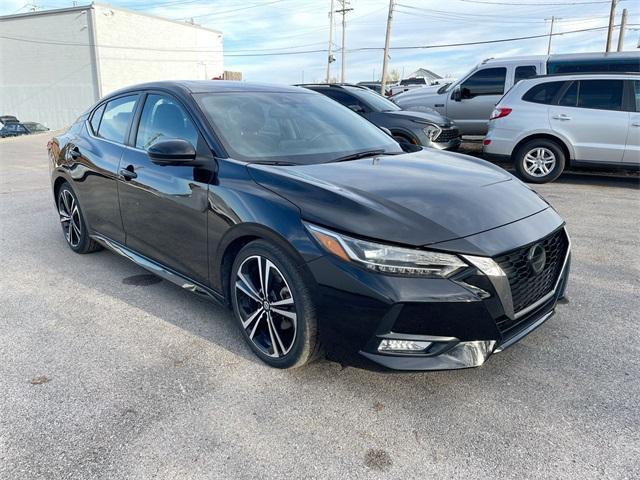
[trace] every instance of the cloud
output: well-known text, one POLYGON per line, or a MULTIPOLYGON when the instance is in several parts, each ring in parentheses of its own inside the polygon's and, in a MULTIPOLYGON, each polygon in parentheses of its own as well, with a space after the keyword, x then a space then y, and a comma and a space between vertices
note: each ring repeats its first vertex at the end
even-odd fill
MULTIPOLYGON (((317 81, 324 79, 326 70, 329 0, 195 0, 151 2, 147 0, 111 0, 114 6, 136 9, 171 19, 194 19, 195 23, 224 32, 225 69, 242 71, 246 80, 253 81, 295 83, 302 81, 317 81), (257 50, 264 52, 314 50, 323 51, 299 55, 234 57, 229 54, 243 55, 257 50)), ((436 2, 403 0, 394 15, 391 43, 393 47, 471 42, 548 33, 550 15, 558 17, 554 30, 559 32, 603 26, 608 23, 609 4, 541 6, 530 5, 510 6, 477 4, 455 0, 436 2)), ((484 58, 506 56, 544 54, 547 48, 547 37, 508 43, 420 50, 392 50, 391 67, 407 73, 423 66, 442 75, 460 76, 484 58)), ((384 46, 388 0, 351 0, 352 11, 347 14, 346 44, 348 50, 384 46)), ((355 82, 379 77, 382 66, 382 50, 347 52, 347 81, 355 82)), ((553 37, 552 49, 554 53, 603 51, 607 30, 553 37)), ((332 65, 333 76, 339 76, 341 25, 337 20, 334 32, 334 52, 338 61, 332 65)), ((2 14, 12 13, 25 4, 26 0, 4 0, 0 8, 2 14)), ((631 1, 619 2, 618 18, 623 7, 630 9, 629 24, 640 23, 640 19, 631 1)), ((627 31, 626 50, 634 49, 638 40, 638 31, 627 31)), ((69 1, 44 4, 47 8, 69 6, 69 1)))

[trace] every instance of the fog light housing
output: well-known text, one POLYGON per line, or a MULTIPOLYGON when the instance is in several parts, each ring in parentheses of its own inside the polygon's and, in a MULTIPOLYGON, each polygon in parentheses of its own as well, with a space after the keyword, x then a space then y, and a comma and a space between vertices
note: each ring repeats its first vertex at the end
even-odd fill
POLYGON ((377 350, 380 352, 393 353, 422 353, 433 343, 428 341, 407 340, 387 339, 382 339, 377 350))

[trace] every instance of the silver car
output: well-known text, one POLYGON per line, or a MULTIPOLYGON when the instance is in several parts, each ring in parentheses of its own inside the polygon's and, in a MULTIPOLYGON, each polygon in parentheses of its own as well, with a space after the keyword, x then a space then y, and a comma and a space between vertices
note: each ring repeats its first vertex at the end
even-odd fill
POLYGON ((502 98, 491 115, 488 132, 483 142, 485 154, 489 157, 510 158, 521 178, 528 182, 543 183, 555 180, 567 165, 627 167, 637 169, 640 165, 640 74, 574 74, 545 76, 520 81, 502 98))

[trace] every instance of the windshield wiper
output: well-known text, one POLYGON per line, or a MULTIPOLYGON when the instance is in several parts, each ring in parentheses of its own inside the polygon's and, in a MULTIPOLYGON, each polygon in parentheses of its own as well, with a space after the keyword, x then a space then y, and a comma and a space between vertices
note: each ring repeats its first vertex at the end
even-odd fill
POLYGON ((296 164, 291 162, 281 161, 256 161, 252 162, 249 162, 253 164, 263 165, 267 165, 286 166, 294 166, 298 164, 296 164))
POLYGON ((345 161, 353 160, 386 153, 384 149, 378 149, 376 150, 372 150, 357 152, 353 154, 346 155, 329 161, 328 163, 340 162, 345 161))

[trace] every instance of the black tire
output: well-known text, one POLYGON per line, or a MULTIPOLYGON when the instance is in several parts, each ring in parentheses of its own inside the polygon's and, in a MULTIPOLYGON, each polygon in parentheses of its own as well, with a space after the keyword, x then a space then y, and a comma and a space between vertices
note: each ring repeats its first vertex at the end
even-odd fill
POLYGON ((234 316, 243 335, 250 347, 261 360, 275 368, 293 368, 302 366, 312 361, 318 356, 320 349, 318 338, 316 312, 310 289, 303 275, 290 255, 276 245, 263 240, 256 240, 243 247, 235 258, 230 275, 230 292, 234 316), (265 306, 265 298, 259 283, 267 283, 267 301, 265 306), (283 310, 289 315, 294 314, 296 318, 284 317, 283 310), (291 300, 291 305, 274 305, 291 300), (262 276, 258 276, 258 269, 263 272, 262 276), (294 330, 289 332, 292 325, 294 330))
POLYGON ((521 146, 514 154, 514 165, 519 177, 526 182, 533 183, 546 183, 551 182, 558 178, 565 168, 566 158, 563 149, 559 143, 553 140, 542 138, 530 140, 521 146), (541 159, 542 164, 536 167, 534 163, 538 157, 541 159), (550 170, 546 174, 542 168, 550 170), (543 164, 548 161, 552 161, 554 163, 543 164), (543 152, 541 156, 538 152, 543 152))
POLYGON ((91 253, 102 249, 102 246, 90 238, 88 232, 87 223, 82 211, 79 201, 74 191, 68 182, 64 182, 56 192, 56 203, 64 236, 69 247, 75 252, 81 254, 91 253))

